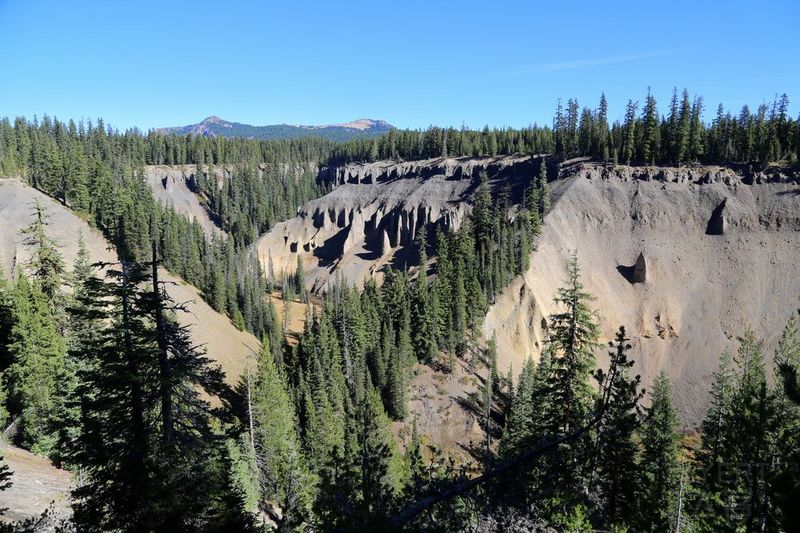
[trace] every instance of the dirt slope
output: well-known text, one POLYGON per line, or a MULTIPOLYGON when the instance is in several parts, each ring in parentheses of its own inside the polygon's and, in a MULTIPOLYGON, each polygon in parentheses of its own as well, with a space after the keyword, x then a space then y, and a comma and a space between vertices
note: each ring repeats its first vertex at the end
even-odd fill
MULTIPOLYGON (((61 245, 61 251, 68 269, 74 264, 79 234, 82 230, 92 261, 116 261, 115 253, 108 249, 108 244, 102 235, 64 206, 20 181, 12 179, 0 179, 0 259, 8 276, 16 266, 24 265, 29 257, 29 252, 25 247, 19 234, 20 230, 30 224, 32 204, 37 197, 49 215, 48 235, 61 245)), ((169 294, 177 302, 185 302, 189 313, 179 313, 178 319, 181 323, 189 325, 195 342, 206 347, 209 355, 223 366, 229 381, 235 382, 241 374, 246 360, 254 353, 258 353, 260 343, 251 334, 237 330, 230 320, 215 311, 203 301, 197 289, 162 269, 162 279, 170 282, 166 287, 169 294)))
POLYGON ((12 472, 12 487, 5 491, 0 492, 0 507, 9 509, 1 520, 11 522, 39 515, 51 505, 56 516, 64 516, 69 514, 69 493, 73 483, 72 476, 69 472, 57 468, 46 458, 16 447, 2 444, 0 448, 4 461, 12 472))
POLYGON ((483 326, 486 337, 497 335, 500 367, 519 370, 528 354, 537 358, 541 347, 543 318, 556 310, 552 300, 565 275, 565 263, 571 250, 577 250, 586 287, 595 297, 604 339, 610 339, 619 325, 626 325, 634 349, 636 368, 646 386, 660 369, 666 368, 673 379, 678 406, 688 427, 698 424, 707 406, 707 389, 723 348, 735 348, 748 326, 771 348, 789 316, 800 306, 800 277, 796 274, 800 257, 800 186, 790 183, 745 183, 747 179, 726 169, 708 169, 697 173, 675 169, 642 171, 623 167, 612 173, 587 164, 570 171, 571 176, 554 184, 554 204, 546 218, 538 248, 531 257, 531 268, 508 287, 490 309, 483 326), (631 283, 640 253, 647 270, 644 283, 631 283))
MULTIPOLYGON (((35 199, 39 200, 50 217, 47 233, 61 245, 61 252, 69 269, 75 261, 79 232, 83 233, 92 261, 115 261, 116 257, 101 234, 93 229, 83 220, 66 208, 40 192, 15 179, 0 179, 0 261, 8 274, 25 264, 30 255, 18 232, 31 223, 31 208, 35 199)), ((168 282, 166 290, 176 302, 185 303, 189 313, 180 313, 177 319, 183 324, 190 325, 193 341, 205 347, 210 357, 220 363, 230 384, 235 384, 244 371, 245 364, 254 359, 260 348, 257 339, 248 333, 237 330, 227 317, 219 314, 203 301, 197 289, 162 269, 161 279, 168 282)), ((64 508, 63 493, 68 490, 69 474, 55 469, 47 460, 15 448, 3 450, 11 467, 15 471, 14 486, 5 494, 0 493, 0 507, 10 507, 9 518, 22 518, 41 513, 54 497, 64 508)))

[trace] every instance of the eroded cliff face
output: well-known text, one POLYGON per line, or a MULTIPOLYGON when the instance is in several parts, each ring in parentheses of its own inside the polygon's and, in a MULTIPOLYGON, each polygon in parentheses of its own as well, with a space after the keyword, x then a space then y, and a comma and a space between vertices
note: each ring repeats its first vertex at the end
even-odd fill
POLYGON ((448 230, 457 229, 471 210, 471 199, 479 176, 483 171, 495 186, 505 182, 520 183, 538 167, 539 159, 527 157, 501 157, 497 158, 475 158, 441 159, 407 162, 382 162, 321 169, 320 176, 336 186, 332 192, 303 206, 296 217, 277 225, 258 241, 258 252, 266 270, 271 260, 275 275, 295 272, 298 256, 304 265, 308 288, 321 292, 336 275, 342 274, 349 282, 360 285, 371 276, 380 278, 383 267, 400 268, 417 260, 413 244, 422 226, 430 234, 438 227, 448 230))
MULTIPOLYGON (((150 187, 155 198, 164 205, 172 208, 177 212, 199 223, 209 238, 213 233, 222 234, 221 230, 214 224, 206 207, 202 204, 201 199, 196 193, 197 189, 197 167, 193 165, 154 165, 144 167, 144 178, 150 187)), ((210 178, 221 184, 223 179, 230 179, 230 170, 222 167, 215 167, 213 171, 207 168, 203 169, 206 173, 211 172, 210 178)))
MULTIPOLYGON (((724 348, 735 350, 748 327, 764 339, 770 352, 786 320, 800 305, 800 278, 796 274, 800 251, 800 187, 797 183, 797 170, 711 167, 609 167, 577 159, 550 169, 553 202, 528 272, 516 278, 489 310, 484 325, 484 337, 497 336, 500 368, 519 371, 526 357, 538 358, 546 332, 546 317, 557 310, 552 298, 565 277, 565 262, 571 250, 577 250, 587 290, 594 295, 604 340, 611 339, 618 326, 625 325, 632 344, 636 366, 646 387, 661 368, 667 369, 674 382, 677 403, 686 426, 696 426, 706 409, 710 379, 724 348)), ((439 159, 410 162, 381 162, 320 169, 320 179, 333 184, 332 192, 301 207, 296 217, 277 225, 257 242, 257 250, 266 270, 271 260, 276 277, 296 270, 298 256, 305 266, 308 289, 321 291, 340 273, 351 283, 361 284, 370 277, 381 278, 385 266, 401 267, 417 262, 415 239, 424 225, 430 236, 436 227, 455 230, 469 214, 478 176, 485 171, 495 191, 507 187, 516 198, 538 172, 540 157, 514 157, 439 159)), ((604 364, 606 350, 599 350, 598 359, 604 364)))
MULTIPOLYGON (((201 178, 197 176, 198 165, 150 165, 143 167, 143 176, 154 196, 160 203, 199 223, 209 238, 214 234, 221 235, 225 232, 219 227, 219 221, 209 208, 207 200, 198 190, 198 182, 201 178)), ((268 169, 266 164, 257 165, 252 168, 259 180, 263 179, 265 171, 279 172, 286 180, 305 172, 313 174, 318 171, 317 165, 311 161, 300 164, 285 164, 279 167, 274 166, 268 169)), ((213 184, 220 190, 226 180, 235 179, 237 165, 202 165, 200 168, 203 174, 202 178, 213 184)))
MULTIPOLYGON (((772 349, 786 320, 800 305, 800 278, 796 274, 800 253, 800 192, 796 171, 779 168, 756 170, 719 167, 609 167, 583 160, 562 163, 552 183, 552 208, 545 219, 537 250, 532 254, 529 271, 515 279, 490 308, 484 323, 484 338, 497 337, 500 369, 520 371, 526 357, 538 358, 546 333, 547 316, 557 311, 552 299, 564 279, 566 258, 576 249, 583 269, 582 281, 594 296, 604 340, 610 340, 619 326, 626 325, 638 371, 646 387, 662 368, 667 369, 675 384, 676 402, 688 427, 698 424, 707 406, 710 378, 724 349, 735 349, 748 327, 772 349)), ((456 229, 469 213, 478 175, 485 171, 494 190, 507 187, 518 194, 538 171, 541 160, 535 157, 443 159, 400 163, 382 162, 321 170, 321 177, 337 185, 331 193, 302 207, 295 218, 278 225, 258 242, 258 251, 266 269, 271 256, 275 274, 295 271, 298 256, 304 263, 308 288, 321 291, 338 272, 357 285, 370 277, 378 277, 385 266, 401 267, 416 262, 415 238, 421 227, 456 229)), ((598 358, 603 365, 606 350, 599 350, 598 358)))
MULTIPOLYGON (((565 264, 571 250, 577 250, 586 289, 596 297, 595 302, 604 340, 610 340, 618 327, 624 325, 631 340, 636 373, 641 373, 645 387, 662 368, 666 369, 674 382, 676 403, 688 428, 698 424, 706 410, 711 377, 725 348, 735 350, 748 327, 772 350, 789 316, 800 307, 800 187, 790 174, 778 170, 748 174, 722 168, 645 169, 620 166, 612 170, 589 164, 579 164, 562 170, 565 178, 553 183, 553 204, 543 226, 543 232, 526 274, 515 279, 489 310, 483 327, 486 338, 496 335, 500 368, 520 370, 526 356, 538 358, 546 332, 546 317, 557 310, 552 298, 566 276, 565 264)), ((604 351, 598 353, 601 363, 605 361, 604 351)))

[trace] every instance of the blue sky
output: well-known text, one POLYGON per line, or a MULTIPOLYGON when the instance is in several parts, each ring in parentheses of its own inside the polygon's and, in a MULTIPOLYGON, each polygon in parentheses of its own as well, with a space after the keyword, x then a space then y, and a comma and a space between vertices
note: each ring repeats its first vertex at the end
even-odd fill
POLYGON ((658 2, 412 1, 286 1, 69 1, 0 0, 0 116, 55 115, 62 119, 100 116, 113 126, 149 128, 194 123, 209 115, 258 125, 278 123, 309 124, 336 123, 363 117, 382 118, 400 127, 424 127, 428 125, 517 126, 551 121, 557 98, 577 97, 581 104, 595 107, 602 90, 608 95, 611 118, 621 117, 627 97, 642 100, 650 85, 664 112, 674 85, 704 96, 710 117, 719 102, 738 111, 744 102, 754 106, 786 91, 795 116, 800 108, 800 4, 797 0, 747 2, 739 1, 674 0, 658 2))

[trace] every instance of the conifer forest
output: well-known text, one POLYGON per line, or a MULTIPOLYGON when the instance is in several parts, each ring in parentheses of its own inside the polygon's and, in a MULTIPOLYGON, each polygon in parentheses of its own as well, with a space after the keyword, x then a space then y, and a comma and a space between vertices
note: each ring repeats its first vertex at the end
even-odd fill
MULTIPOLYGON (((318 126, 254 126, 213 117, 189 126, 119 128, 104 120, 17 112, 0 102, 0 187, 0 532, 591 532, 800 532, 800 114, 787 93, 749 102, 733 95, 717 105, 719 86, 697 82, 697 89, 629 87, 628 99, 619 97, 619 83, 598 76, 592 101, 572 97, 565 83, 562 98, 546 98, 547 119, 532 111, 510 126, 460 126, 397 127, 373 118, 318 126)), ((213 85, 223 101, 233 82, 255 84, 238 67, 255 52, 231 47, 211 17, 199 28, 184 27, 162 51, 183 73, 187 103, 213 85), (205 68, 181 57, 196 45, 208 52, 205 68)), ((537 76, 540 90, 560 73, 655 61, 685 51, 666 51, 554 63, 543 62, 492 78, 492 98, 516 105, 514 84, 537 76)), ((421 76, 397 76, 380 83, 424 86, 454 97, 446 107, 469 105, 459 84, 488 88, 477 72, 436 86, 420 57, 421 76)), ((333 78, 305 46, 299 25, 285 53, 316 68, 333 101, 354 89, 345 66, 333 78)), ((355 24, 366 61, 377 61, 380 36, 355 24)), ((297 76, 296 99, 312 93, 306 76, 287 63, 286 77, 297 76)), ((253 74, 262 91, 289 90, 269 73, 253 74)), ((487 34, 482 39, 494 56, 517 53, 487 34)), ((428 53, 452 59, 451 44, 429 40, 428 53)), ((791 75, 760 80, 796 89, 791 75)), ((364 92, 361 103, 369 110, 382 96, 364 92)), ((418 37, 394 33, 394 47, 418 37)), ((446 30, 449 39, 478 39, 446 30)), ((218 6, 221 27, 230 8, 218 6)))

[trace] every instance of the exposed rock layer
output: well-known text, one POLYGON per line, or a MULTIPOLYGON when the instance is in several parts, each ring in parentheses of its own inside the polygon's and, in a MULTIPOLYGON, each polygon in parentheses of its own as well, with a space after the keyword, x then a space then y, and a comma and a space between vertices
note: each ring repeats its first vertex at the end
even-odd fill
MULTIPOLYGON (((800 196, 795 170, 775 167, 760 171, 719 167, 607 167, 584 160, 572 160, 550 170, 553 204, 528 273, 515 279, 490 309, 484 325, 485 336, 497 335, 500 367, 520 369, 526 356, 538 357, 546 331, 546 317, 556 310, 552 298, 566 275, 564 266, 570 250, 577 249, 587 290, 595 295, 604 339, 611 339, 619 324, 627 326, 637 367, 646 386, 661 368, 666 368, 675 382, 677 403, 687 426, 696 425, 705 411, 709 381, 724 348, 735 348, 749 326, 772 347, 785 321, 800 304, 800 282, 795 272, 800 250, 800 196)), ((457 228, 469 212, 477 176, 486 171, 494 188, 509 185, 516 197, 538 171, 540 160, 534 156, 472 159, 444 159, 399 163, 383 162, 322 169, 321 177, 337 185, 333 192, 302 207, 295 218, 279 225, 261 239, 257 248, 266 267, 271 256, 275 273, 294 271, 298 255, 304 263, 309 288, 323 289, 337 271, 358 284, 387 265, 400 266, 417 258, 411 244, 421 226, 457 228)))
POLYGON ((546 317, 556 310, 553 299, 566 274, 565 263, 571 250, 577 250, 586 289, 594 295, 605 340, 611 339, 618 325, 625 325, 633 347, 636 368, 646 386, 661 368, 666 368, 674 381, 677 402, 686 425, 697 425, 706 409, 711 376, 725 347, 735 349, 748 327, 772 349, 789 315, 800 306, 800 277, 796 276, 800 253, 800 186, 779 171, 747 177, 729 169, 705 168, 643 170, 624 166, 611 171, 595 165, 579 165, 566 172, 570 176, 553 184, 553 206, 545 220, 537 251, 532 254, 530 270, 510 285, 490 309, 483 328, 487 336, 496 334, 500 367, 519 370, 526 356, 538 357, 545 334, 546 317), (715 213, 726 218, 709 231, 715 213))
POLYGON ((414 261, 416 252, 413 244, 421 228, 425 227, 430 236, 437 226, 449 231, 458 228, 471 209, 470 201, 481 173, 485 172, 493 187, 506 183, 521 187, 539 166, 539 159, 527 157, 501 157, 497 158, 475 158, 441 159, 407 162, 382 162, 321 169, 319 178, 335 185, 332 192, 303 206, 296 217, 277 225, 258 241, 258 251, 266 269, 271 260, 276 275, 295 270, 298 256, 303 260, 308 287, 320 291, 340 272, 349 282, 360 284, 370 276, 380 276, 381 269, 388 265, 397 268, 414 261))
MULTIPOLYGON (((144 177, 158 201, 200 224, 208 236, 214 233, 221 233, 220 229, 215 225, 208 211, 197 194, 197 167, 193 165, 179 165, 175 166, 160 165, 144 167, 144 177)), ((215 167, 211 177, 219 182, 230 177, 230 172, 222 167, 215 167)), ((206 167, 205 172, 209 172, 206 167)))

